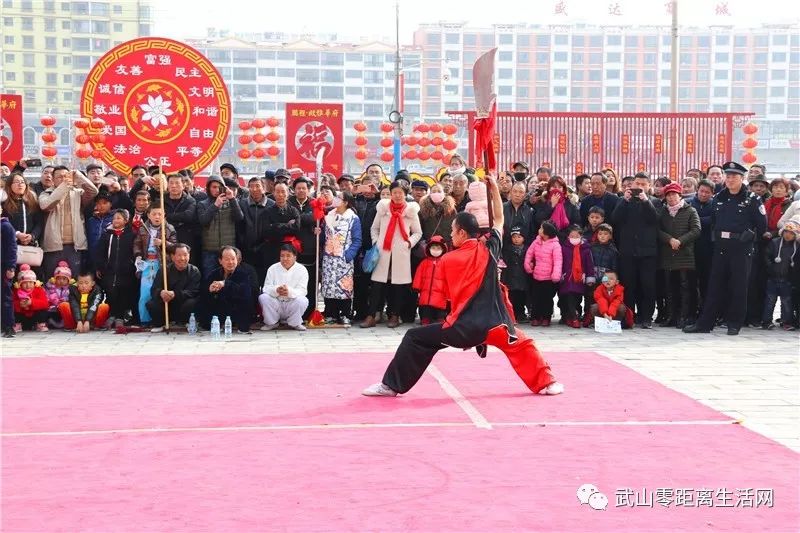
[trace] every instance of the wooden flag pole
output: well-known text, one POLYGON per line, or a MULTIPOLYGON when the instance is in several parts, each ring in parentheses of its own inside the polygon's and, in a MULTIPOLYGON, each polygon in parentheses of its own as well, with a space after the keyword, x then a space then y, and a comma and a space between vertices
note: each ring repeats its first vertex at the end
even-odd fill
MULTIPOLYGON (((166 241, 167 240, 166 229, 166 218, 164 192, 164 183, 162 171, 162 167, 159 164, 159 170, 158 174, 160 198, 160 203, 162 212, 161 233, 161 255, 162 257, 161 268, 163 275, 163 290, 168 290, 167 275, 166 241)), ((170 328, 169 309, 168 302, 164 301, 164 311, 165 315, 164 324, 164 330, 168 332, 170 328)))

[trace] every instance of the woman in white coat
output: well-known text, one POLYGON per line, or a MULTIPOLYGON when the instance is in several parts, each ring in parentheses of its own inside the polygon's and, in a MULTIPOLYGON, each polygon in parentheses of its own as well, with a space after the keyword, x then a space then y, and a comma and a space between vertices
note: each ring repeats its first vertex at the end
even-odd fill
POLYGON ((371 276, 372 284, 369 315, 361 325, 365 329, 376 325, 375 314, 386 297, 388 300, 389 314, 388 327, 395 328, 400 322, 398 314, 402 307, 400 299, 410 297, 410 285, 412 281, 411 268, 411 250, 423 236, 418 215, 419 209, 418 204, 406 201, 405 191, 398 182, 393 182, 390 187, 392 197, 388 200, 381 200, 377 205, 375 218, 371 228, 372 245, 378 245, 380 251, 378 263, 371 276))

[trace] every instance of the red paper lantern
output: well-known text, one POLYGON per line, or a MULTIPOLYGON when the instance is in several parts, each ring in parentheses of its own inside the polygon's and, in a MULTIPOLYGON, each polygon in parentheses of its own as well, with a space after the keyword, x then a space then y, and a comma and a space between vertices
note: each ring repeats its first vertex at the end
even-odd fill
POLYGON ((238 140, 241 145, 247 145, 251 143, 253 139, 252 136, 248 135, 241 135, 238 140))
POLYGON ((101 134, 94 134, 90 136, 90 138, 92 143, 101 145, 105 143, 106 138, 105 135, 101 134))
POLYGON ((447 135, 452 135, 456 134, 457 130, 457 126, 453 124, 445 124, 443 127, 443 132, 447 135))
POLYGON ((758 132, 758 127, 754 124, 753 123, 749 123, 743 127, 742 130, 745 134, 749 135, 753 135, 758 132))
POLYGON ((276 146, 271 146, 267 149, 267 153, 270 157, 274 158, 277 157, 280 153, 280 149, 276 146))
POLYGON ((277 142, 280 138, 280 134, 274 131, 270 131, 266 136, 266 140, 270 141, 271 142, 277 142))
POLYGON ((261 143, 265 142, 266 138, 265 134, 258 133, 254 135, 253 136, 253 142, 260 144, 261 143))
POLYGON ((420 154, 419 152, 418 158, 423 161, 427 161, 430 157, 430 153, 426 152, 421 152, 420 154))
POLYGON ((56 118, 48 115, 45 115, 40 118, 40 122, 42 126, 49 127, 50 127, 56 124, 56 118))
POLYGON ((434 133, 438 133, 442 131, 442 125, 438 123, 432 123, 430 126, 430 131, 434 133))
POLYGON ((85 118, 78 118, 80 119, 76 119, 74 123, 76 128, 84 129, 88 128, 90 124, 89 120, 85 118))
POLYGON ((251 129, 251 123, 248 121, 241 121, 238 126, 239 126, 240 129, 244 131, 251 129))
POLYGON ((92 129, 99 129, 103 128, 106 124, 105 120, 104 120, 100 118, 92 118, 90 124, 92 129))
POLYGON ((102 150, 96 149, 91 151, 91 156, 96 159, 100 159, 102 156, 102 150))
POLYGON ((269 117, 266 122, 267 126, 271 127, 272 128, 278 127, 279 123, 279 119, 273 116, 274 117, 269 117))
POLYGON ((416 150, 412 149, 405 153, 405 158, 410 160, 417 159, 419 154, 416 150))
POLYGON ((380 145, 385 148, 391 147, 394 143, 393 139, 389 138, 382 138, 380 141, 380 145))
POLYGON ((358 136, 354 141, 356 145, 360 146, 364 146, 368 143, 368 139, 367 138, 362 136, 358 136))
POLYGON ((443 139, 440 137, 433 137, 431 140, 431 144, 435 146, 439 146, 443 144, 443 139))
POLYGON ((90 149, 84 148, 79 148, 75 153, 79 159, 86 159, 90 156, 92 152, 90 149))
POLYGON ((406 144, 410 146, 414 146, 418 144, 419 139, 417 137, 413 136, 409 136, 407 139, 406 144))
POLYGON ((253 158, 260 159, 265 158, 266 152, 263 148, 257 148, 252 151, 253 158))
POLYGON ((75 137, 76 142, 79 144, 88 144, 90 141, 90 136, 86 134, 80 134, 75 137))
POLYGON ((421 137, 418 141, 419 146, 426 147, 430 145, 432 140, 424 137, 422 139, 421 137))
POLYGON ((430 126, 426 124, 422 123, 417 126, 417 130, 422 133, 427 133, 429 130, 430 132, 430 126))
POLYGON ((257 129, 264 128, 266 125, 266 120, 257 118, 252 121, 252 127, 256 128, 257 129))
POLYGON ((54 147, 50 146, 46 146, 42 148, 41 152, 44 157, 51 158, 55 157, 57 154, 57 149, 54 147))
POLYGON ((368 155, 366 150, 357 150, 355 154, 355 158, 360 161, 362 161, 366 159, 368 155))
POLYGON ((756 139, 752 138, 747 138, 742 142, 742 146, 746 149, 753 149, 758 145, 758 141, 756 139))
POLYGON ((365 123, 361 122, 358 122, 353 125, 354 130, 358 132, 362 132, 366 131, 367 127, 365 123))
POLYGON ((456 150, 458 144, 454 141, 449 139, 443 142, 442 146, 448 151, 452 151, 456 150))
POLYGON ((435 160, 439 160, 443 159, 444 155, 442 151, 437 150, 431 153, 431 158, 435 160))
POLYGON ((54 133, 49 132, 47 133, 43 133, 41 136, 42 141, 46 143, 54 143, 57 139, 57 135, 54 133))
POLYGON ((393 158, 393 154, 389 152, 385 152, 381 153, 380 158, 382 161, 387 162, 391 161, 393 158))
POLYGON ((754 154, 750 153, 745 153, 742 157, 742 161, 746 164, 752 164, 756 162, 757 158, 754 154))
POLYGON ((250 150, 246 149, 240 149, 237 153, 240 159, 249 159, 252 155, 250 150))
POLYGON ((381 124, 380 128, 382 132, 387 133, 392 132, 394 128, 394 127, 391 123, 387 123, 385 122, 381 124))

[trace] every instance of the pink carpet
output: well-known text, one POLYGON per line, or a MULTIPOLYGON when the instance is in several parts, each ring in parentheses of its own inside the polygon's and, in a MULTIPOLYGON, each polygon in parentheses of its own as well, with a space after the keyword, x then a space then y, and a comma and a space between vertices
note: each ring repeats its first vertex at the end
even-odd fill
MULTIPOLYGON (((797 454, 738 425, 494 427, 491 431, 469 427, 421 427, 203 432, 4 437, 2 452, 2 531, 367 531, 622 531, 796 531, 799 527, 797 454), (772 488, 774 507, 743 508, 616 507, 615 492, 625 488, 654 491, 659 488, 716 489, 772 488), (576 489, 585 482, 595 484, 609 499, 608 509, 600 512, 578 503, 576 489)), ((465 414, 428 374, 409 395, 396 399, 371 399, 358 396, 359 389, 379 378, 390 356, 326 355, 104 357, 3 359, 3 433, 135 428, 374 423, 470 422, 465 414)), ((725 420, 724 416, 603 357, 589 353, 549 354, 555 371, 568 388, 563 397, 547 398, 528 395, 502 355, 493 352, 485 361, 472 354, 443 354, 435 360, 437 367, 490 422, 539 421, 610 421, 725 420)))

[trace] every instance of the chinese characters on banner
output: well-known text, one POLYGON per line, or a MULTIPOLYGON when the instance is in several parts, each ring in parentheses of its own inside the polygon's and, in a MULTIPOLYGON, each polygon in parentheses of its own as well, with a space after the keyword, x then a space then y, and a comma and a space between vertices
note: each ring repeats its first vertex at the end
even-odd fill
POLYGON ((534 138, 533 134, 528 133, 525 137, 525 153, 528 154, 533 154, 534 152, 534 138))
POLYGON ((104 145, 94 147, 102 151, 102 159, 117 172, 128 173, 133 165, 161 165, 167 173, 187 168, 196 172, 210 165, 226 142, 231 118, 230 101, 225 83, 211 62, 194 49, 179 42, 161 38, 141 38, 123 43, 110 51, 98 61, 87 77, 82 93, 81 116, 105 119, 106 125, 101 132, 106 138, 104 145))
POLYGON ((22 99, 21 95, 14 95, 0 94, 0 158, 4 161, 17 161, 23 158, 23 130, 22 99))
POLYGON ((567 135, 565 134, 559 134, 558 137, 558 148, 559 154, 563 155, 567 153, 567 135))
POLYGON ((694 134, 690 133, 686 133, 686 143, 685 147, 687 155, 688 154, 694 154, 695 150, 695 138, 694 134))
POLYGON ((718 135, 718 137, 717 150, 719 154, 725 154, 727 145, 726 142, 726 134, 722 133, 718 135))
POLYGON ((322 171, 331 173, 338 176, 343 172, 343 104, 317 103, 286 103, 286 168, 300 168, 304 174, 312 179, 316 178, 316 157, 320 150, 324 148, 322 171))
POLYGON ((661 154, 663 150, 663 135, 661 134, 656 134, 654 137, 654 152, 657 154, 661 154))

